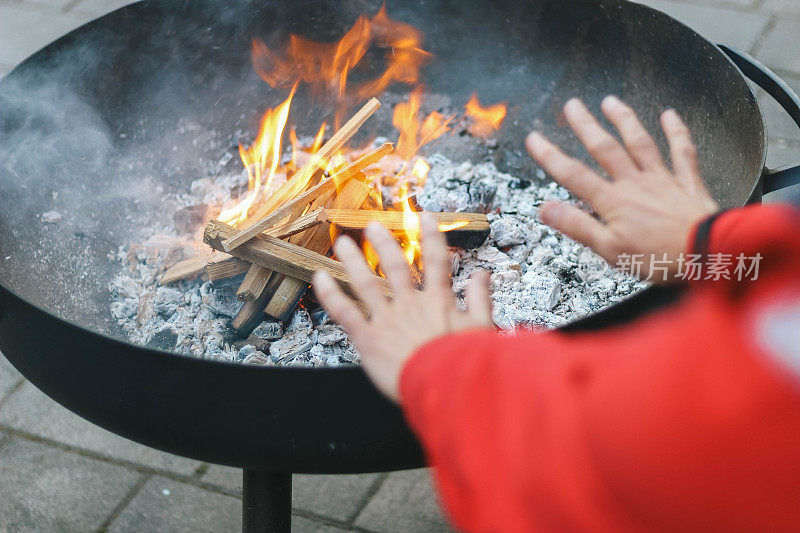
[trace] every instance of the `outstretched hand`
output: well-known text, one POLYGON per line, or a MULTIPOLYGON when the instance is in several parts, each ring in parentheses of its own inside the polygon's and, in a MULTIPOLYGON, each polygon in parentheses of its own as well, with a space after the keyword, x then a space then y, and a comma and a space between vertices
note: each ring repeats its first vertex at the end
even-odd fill
POLYGON ((528 151, 556 180, 592 206, 602 221, 577 207, 556 203, 548 203, 541 207, 540 218, 547 224, 591 248, 614 266, 622 254, 641 255, 643 278, 652 275, 653 282, 672 281, 678 273, 680 253, 684 252, 692 229, 699 221, 717 211, 718 207, 708 192, 700 176, 696 150, 687 127, 674 110, 668 110, 661 116, 661 124, 669 143, 673 169, 667 167, 655 142, 642 125, 634 111, 613 95, 602 102, 602 111, 620 133, 624 146, 605 130, 579 99, 569 101, 564 109, 566 119, 583 144, 612 179, 608 181, 580 161, 568 156, 538 133, 531 133, 525 142, 528 151), (654 257, 660 264, 658 277, 651 267, 654 257))
POLYGON ((423 291, 417 291, 413 284, 408 265, 394 236, 382 226, 374 223, 367 228, 366 235, 380 259, 380 264, 394 296, 387 298, 355 242, 347 236, 340 237, 334 245, 335 254, 343 263, 351 279, 355 294, 368 309, 370 317, 365 317, 354 301, 349 298, 327 272, 319 271, 314 275, 313 283, 316 294, 333 319, 344 327, 360 354, 363 368, 379 389, 391 399, 399 401, 399 379, 404 363, 416 350, 435 338, 451 333, 470 329, 493 328, 488 286, 489 276, 487 272, 480 272, 473 277, 467 289, 467 311, 458 310, 450 284, 448 252, 445 237, 439 232, 436 220, 429 215, 422 214, 421 223, 425 285, 423 291))
MULTIPOLYGON (((538 133, 532 133, 525 142, 529 152, 558 181, 592 206, 602 221, 577 207, 556 203, 545 204, 540 211, 543 221, 574 239, 591 247, 613 265, 621 254, 642 254, 646 259, 668 257, 670 279, 677 273, 677 256, 683 252, 692 229, 701 219, 719 210, 701 180, 696 153, 688 129, 674 110, 662 114, 661 123, 670 145, 672 170, 667 167, 655 142, 642 125, 633 110, 612 96, 602 103, 603 112, 620 132, 624 146, 606 131, 579 100, 571 100, 565 107, 566 119, 590 153, 613 179, 608 181, 576 159, 568 156, 538 133)), ((467 311, 459 311, 450 285, 448 256, 445 239, 432 216, 422 214, 421 219, 425 285, 421 292, 414 288, 408 266, 393 235, 380 225, 374 224, 367 228, 366 235, 380 258, 380 264, 393 293, 392 298, 387 298, 355 242, 347 236, 340 237, 333 247, 350 276, 354 293, 367 308, 369 316, 365 315, 326 271, 316 272, 313 282, 316 294, 333 319, 344 327, 360 354, 364 370, 382 392, 395 401, 399 400, 399 379, 404 364, 414 352, 428 342, 446 334, 470 329, 493 328, 487 272, 481 272, 472 279, 467 290, 467 311)), ((653 266, 645 259, 643 277, 653 266)))

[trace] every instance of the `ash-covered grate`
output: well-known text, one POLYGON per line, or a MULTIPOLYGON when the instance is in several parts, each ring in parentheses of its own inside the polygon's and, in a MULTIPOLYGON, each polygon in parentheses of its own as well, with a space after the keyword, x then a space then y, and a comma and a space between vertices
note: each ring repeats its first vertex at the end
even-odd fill
MULTIPOLYGON (((547 200, 570 201, 569 192, 553 182, 542 186, 498 171, 493 163, 455 163, 440 154, 428 158, 431 167, 425 187, 416 200, 425 211, 487 212, 491 227, 490 238, 476 250, 452 250, 453 291, 461 298, 469 277, 479 268, 490 270, 495 324, 506 331, 522 328, 553 328, 608 306, 640 289, 645 285, 617 271, 590 250, 537 221, 538 206, 547 200)), ((358 363, 358 356, 343 330, 329 320, 325 312, 307 305, 298 307, 284 325, 276 321, 265 321, 243 340, 228 325, 242 305, 236 298, 237 283, 216 288, 210 281, 182 281, 174 286, 159 286, 158 279, 171 255, 192 247, 192 238, 162 237, 120 250, 121 272, 111 281, 111 313, 134 342, 196 356, 253 364, 292 364, 324 366, 358 363)), ((241 189, 240 173, 214 182, 199 180, 182 200, 198 205, 219 202, 224 195, 241 189)), ((539 174, 537 184, 545 177, 539 174)))

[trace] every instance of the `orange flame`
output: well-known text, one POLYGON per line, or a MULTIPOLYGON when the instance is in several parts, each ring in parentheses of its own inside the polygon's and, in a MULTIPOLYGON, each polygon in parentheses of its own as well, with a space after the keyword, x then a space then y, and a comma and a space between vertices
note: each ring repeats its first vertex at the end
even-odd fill
POLYGON ((472 117, 473 121, 468 130, 472 135, 485 138, 492 134, 494 131, 498 130, 507 113, 507 108, 505 103, 499 103, 486 107, 482 107, 477 97, 477 93, 473 93, 470 99, 465 106, 467 116, 472 117))
POLYGON ((403 214, 403 231, 404 237, 401 241, 404 256, 409 265, 416 263, 421 256, 420 233, 420 228, 419 217, 411 203, 408 193, 408 184, 404 183, 400 188, 400 202, 403 214))
POLYGON ((341 113, 346 107, 348 97, 347 84, 353 70, 360 66, 367 51, 373 46, 389 48, 385 57, 386 67, 379 76, 361 83, 354 91, 355 100, 359 101, 380 94, 393 82, 413 85, 418 83, 420 67, 432 56, 421 48, 423 39, 421 32, 413 26, 389 19, 384 5, 372 19, 362 15, 340 40, 334 43, 319 43, 297 35, 292 35, 286 49, 281 52, 270 49, 263 41, 254 40, 252 46, 252 60, 258 75, 272 87, 287 87, 301 81, 310 85, 313 89, 335 99, 337 103, 336 126, 340 123, 341 113))
POLYGON ((378 274, 382 274, 379 268, 379 257, 376 251, 369 241, 365 238, 362 239, 361 248, 363 253, 366 261, 372 270, 378 274))
MULTIPOLYGON (((415 265, 422 271, 422 265, 421 261, 422 253, 420 239, 421 241, 421 229, 419 215, 413 204, 412 205, 407 182, 400 186, 399 194, 400 198, 400 207, 403 213, 403 229, 402 234, 399 239, 403 252, 405 258, 409 265, 415 265)), ((450 231, 467 225, 469 221, 457 221, 450 223, 438 223, 438 230, 442 232, 450 231)), ((417 161, 423 163, 425 173, 429 168, 427 164, 421 159, 417 161)))
MULTIPOLYGON (((255 142, 249 147, 240 146, 240 155, 248 175, 248 193, 236 206, 222 211, 218 219, 239 226, 244 221, 263 217, 277 206, 291 199, 313 184, 310 180, 305 183, 287 182, 278 187, 273 186, 276 174, 287 179, 311 160, 329 175, 364 152, 345 147, 325 160, 318 161, 314 158, 323 144, 327 123, 322 123, 312 143, 302 146, 294 127, 290 126, 288 134, 291 150, 290 161, 284 166, 280 166, 283 136, 293 96, 300 83, 309 84, 313 90, 335 100, 334 131, 339 128, 343 112, 356 102, 381 93, 393 82, 415 86, 407 101, 394 106, 393 125, 400 131, 395 152, 365 170, 362 179, 372 183, 373 192, 369 201, 370 209, 383 209, 383 189, 390 186, 401 200, 392 208, 402 212, 403 230, 396 233, 407 262, 421 268, 420 222, 411 191, 424 185, 430 166, 418 153, 419 149, 449 131, 453 118, 434 111, 423 118, 421 111, 424 87, 419 84, 420 67, 432 56, 422 48, 423 37, 420 31, 412 26, 390 19, 384 6, 372 18, 362 15, 338 42, 321 44, 294 34, 283 51, 269 49, 262 41, 254 40, 252 44, 253 64, 260 77, 272 87, 292 87, 289 97, 278 106, 265 112, 255 142), (366 54, 373 47, 386 49, 385 66, 377 77, 357 76, 368 71, 366 54), (348 91, 348 83, 355 87, 348 91)), ((498 128, 506 112, 503 103, 483 109, 474 94, 467 106, 467 114, 473 118, 473 126, 490 132, 498 128)), ((379 257, 368 241, 363 240, 363 250, 369 264, 379 272, 379 257)), ((466 222, 438 225, 441 232, 465 226, 466 222)), ((331 239, 335 238, 338 229, 331 224, 331 239)))
POLYGON ((257 138, 249 148, 239 145, 240 156, 248 175, 248 193, 245 199, 232 208, 223 210, 218 216, 219 220, 236 225, 246 220, 249 211, 263 191, 268 191, 280 161, 282 152, 282 138, 295 88, 293 88, 286 100, 274 109, 268 110, 263 117, 257 138))
POLYGON ((326 127, 326 122, 323 121, 317 133, 310 149, 310 153, 316 153, 322 145, 323 140, 326 127))
POLYGON ((416 85, 419 81, 419 69, 432 55, 421 48, 423 37, 421 32, 413 26, 395 21, 389 18, 384 5, 371 21, 373 25, 373 32, 380 45, 390 48, 386 56, 387 67, 383 74, 376 79, 362 85, 357 92, 359 100, 382 93, 392 82, 399 82, 409 85, 416 85))
POLYGON ((447 117, 435 111, 431 113, 421 122, 418 115, 423 98, 424 87, 419 86, 411 94, 407 102, 401 102, 395 106, 393 117, 393 124, 400 133, 396 148, 397 155, 407 162, 410 162, 420 147, 434 140, 449 131, 449 124, 454 117, 447 117))

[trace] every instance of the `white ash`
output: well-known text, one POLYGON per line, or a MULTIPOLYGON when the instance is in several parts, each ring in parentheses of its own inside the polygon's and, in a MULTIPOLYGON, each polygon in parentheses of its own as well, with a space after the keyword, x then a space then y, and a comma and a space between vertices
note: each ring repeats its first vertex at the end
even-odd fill
MULTIPOLYGON (((491 228, 490 238, 479 249, 452 251, 453 288, 461 306, 469 278, 479 269, 491 270, 491 294, 494 304, 493 318, 496 324, 507 331, 522 328, 554 328, 598 310, 645 286, 612 268, 590 250, 537 221, 538 207, 547 200, 572 201, 569 192, 553 183, 541 186, 498 171, 492 163, 455 163, 438 154, 427 159, 432 167, 423 190, 417 190, 417 201, 425 211, 487 212, 491 228)), ((235 299, 236 284, 222 287, 197 279, 160 287, 158 280, 169 265, 197 253, 213 255, 201 241, 203 223, 191 228, 194 212, 204 215, 206 206, 228 205, 246 190, 247 178, 242 173, 194 181, 190 193, 171 198, 177 205, 192 209, 177 216, 173 227, 153 227, 153 236, 144 242, 119 249, 121 272, 110 283, 112 315, 134 342, 190 355, 244 364, 330 366, 358 363, 359 357, 343 329, 320 311, 313 316, 300 305, 286 324, 265 320, 245 339, 239 339, 228 325, 243 304, 235 299)), ((536 177, 543 182, 544 173, 536 177)))
POLYGON ((256 338, 266 341, 271 341, 279 339, 284 335, 283 325, 279 322, 263 322, 253 330, 250 336, 256 338))
MULTIPOLYGON (((477 250, 454 250, 453 267, 453 290, 461 299, 471 276, 480 268, 491 271, 490 291, 494 305, 493 318, 498 326, 509 331, 524 328, 554 328, 599 310, 631 294, 646 285, 614 269, 592 251, 539 222, 537 217, 540 204, 552 200, 575 203, 567 190, 553 182, 540 186, 498 171, 493 163, 455 163, 437 154, 427 161, 432 165, 426 184, 417 199, 423 209, 429 211, 463 211, 487 213, 491 230, 489 239, 477 250)), ((538 181, 544 180, 544 173, 540 171, 538 181)))
POLYGON ((54 210, 44 212, 41 216, 42 221, 49 224, 55 224, 61 221, 63 217, 61 213, 54 210))

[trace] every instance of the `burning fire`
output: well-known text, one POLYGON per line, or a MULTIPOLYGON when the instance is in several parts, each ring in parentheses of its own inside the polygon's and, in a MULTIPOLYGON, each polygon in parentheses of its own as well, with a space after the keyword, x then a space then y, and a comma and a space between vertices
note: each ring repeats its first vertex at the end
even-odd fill
MULTIPOLYGON (((424 121, 420 121, 419 110, 423 99, 422 95, 425 88, 418 86, 409 97, 408 102, 397 104, 394 111, 393 120, 393 125, 400 133, 396 148, 397 155, 406 162, 410 162, 420 147, 434 140, 450 130, 448 125, 454 117, 446 117, 435 111, 429 114, 424 121)), ((427 173, 427 169, 425 169, 423 180, 427 173)))
POLYGON ((337 129, 351 99, 361 101, 380 94, 392 83, 397 82, 415 86, 419 80, 419 69, 432 55, 421 48, 423 38, 421 32, 412 26, 389 19, 384 5, 371 20, 362 14, 342 39, 334 43, 319 43, 293 34, 285 51, 273 51, 262 41, 254 39, 252 49, 253 64, 259 76, 272 87, 288 87, 300 82, 306 83, 316 92, 335 99, 337 109, 335 125, 337 129), (367 62, 363 60, 368 50, 374 46, 387 49, 385 58, 386 66, 381 75, 357 84, 352 96, 348 95, 347 86, 350 77, 360 67, 365 67, 367 62))
MULTIPOLYGON (((300 84, 306 84, 314 91, 334 100, 336 108, 334 128, 338 130, 341 119, 353 104, 381 93, 391 84, 397 82, 414 86, 407 101, 395 105, 392 123, 399 133, 394 154, 385 157, 364 171, 372 187, 372 209, 389 209, 403 212, 403 230, 397 236, 409 264, 418 266, 421 255, 419 220, 412 193, 424 185, 430 166, 417 152, 423 146, 447 133, 454 118, 434 111, 423 117, 421 111, 424 89, 419 83, 419 69, 432 56, 422 48, 423 35, 415 27, 389 19, 384 6, 373 18, 361 16, 337 43, 319 43, 293 34, 285 50, 272 50, 259 40, 253 41, 252 60, 258 75, 272 87, 292 87, 284 102, 264 114, 257 137, 250 147, 239 146, 240 157, 248 175, 248 192, 236 206, 221 210, 218 220, 241 227, 248 226, 306 189, 317 172, 308 173, 304 183, 289 183, 298 170, 311 161, 316 170, 330 174, 364 154, 363 150, 345 148, 324 158, 318 155, 326 133, 326 123, 321 125, 312 142, 301 144, 293 125, 287 127, 292 100, 300 84), (353 90, 348 90, 348 82, 368 66, 365 58, 372 47, 386 49, 385 67, 379 76, 353 83, 353 90), (291 155, 287 163, 282 164, 284 134, 289 140, 291 155), (383 194, 388 192, 400 199, 397 203, 384 208, 383 194)), ((465 111, 473 120, 474 135, 486 136, 498 128, 507 111, 503 103, 483 108, 474 94, 465 111)), ((364 240, 364 252, 373 268, 377 269, 379 258, 364 240)), ((441 231, 456 229, 465 223, 440 224, 441 231)), ((335 239, 337 228, 331 224, 331 237, 335 239)))
POLYGON ((505 103, 499 103, 486 107, 482 107, 477 97, 477 93, 473 93, 465 107, 466 115, 473 118, 473 122, 467 129, 472 135, 485 138, 492 134, 494 131, 498 130, 507 113, 507 109, 505 103))
POLYGON ((248 194, 239 204, 230 209, 223 210, 218 217, 219 220, 236 225, 247 219, 248 211, 264 192, 269 190, 282 155, 282 138, 295 88, 293 88, 287 99, 274 109, 268 110, 263 117, 257 138, 251 147, 246 148, 240 144, 239 149, 240 156, 248 175, 248 194))

